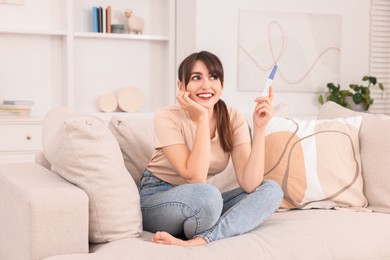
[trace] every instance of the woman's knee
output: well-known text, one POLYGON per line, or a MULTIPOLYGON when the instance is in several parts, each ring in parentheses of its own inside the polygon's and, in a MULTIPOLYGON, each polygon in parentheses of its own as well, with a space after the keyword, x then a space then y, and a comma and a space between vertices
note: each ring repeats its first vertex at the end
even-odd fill
POLYGON ((282 201, 284 194, 283 190, 282 189, 278 183, 276 181, 267 179, 268 180, 263 180, 263 181, 260 187, 268 191, 268 193, 274 197, 274 201, 278 202, 278 203, 282 201))
POLYGON ((199 234, 211 228, 217 222, 220 217, 222 211, 223 203, 222 196, 219 190, 215 186, 208 184, 188 184, 191 186, 187 187, 186 186, 189 196, 191 196, 191 205, 189 205, 194 215, 186 220, 184 224, 184 232, 187 238, 192 238, 194 235, 199 234))
POLYGON ((193 186, 192 188, 191 195, 195 200, 195 207, 204 215, 213 216, 217 220, 221 213, 223 205, 223 201, 221 193, 215 186, 210 184, 203 183, 201 184, 189 184, 193 186))

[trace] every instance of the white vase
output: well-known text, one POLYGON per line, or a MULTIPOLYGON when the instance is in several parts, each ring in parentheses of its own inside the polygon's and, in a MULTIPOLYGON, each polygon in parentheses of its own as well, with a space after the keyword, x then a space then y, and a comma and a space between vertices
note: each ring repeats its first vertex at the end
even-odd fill
POLYGON ((345 102, 348 104, 350 104, 351 110, 359 112, 368 112, 365 108, 363 103, 357 104, 355 104, 352 98, 352 96, 346 96, 345 98, 345 102))

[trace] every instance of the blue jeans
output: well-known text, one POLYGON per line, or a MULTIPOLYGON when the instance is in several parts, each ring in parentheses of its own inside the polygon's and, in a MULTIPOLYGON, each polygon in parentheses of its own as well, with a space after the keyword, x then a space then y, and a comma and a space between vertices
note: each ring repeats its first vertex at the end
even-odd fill
POLYGON ((196 236, 201 236, 208 242, 242 234, 252 230, 258 226, 268 217, 277 210, 282 201, 283 193, 279 185, 275 182, 271 180, 264 180, 260 186, 255 189, 252 193, 247 193, 240 188, 238 188, 222 193, 214 186, 206 183, 190 184, 186 184, 174 186, 157 178, 149 171, 145 170, 142 177, 140 185, 141 211, 142 210, 144 230, 151 232, 165 231, 176 237, 186 239, 190 239, 196 236))

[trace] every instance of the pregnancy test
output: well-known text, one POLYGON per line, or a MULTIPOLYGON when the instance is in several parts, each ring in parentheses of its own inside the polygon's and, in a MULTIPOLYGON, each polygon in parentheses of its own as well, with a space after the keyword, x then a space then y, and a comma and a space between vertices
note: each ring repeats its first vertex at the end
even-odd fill
POLYGON ((261 96, 265 96, 268 97, 269 95, 269 89, 273 82, 273 80, 277 70, 277 65, 275 64, 266 82, 265 87, 262 94, 261 95, 261 96))

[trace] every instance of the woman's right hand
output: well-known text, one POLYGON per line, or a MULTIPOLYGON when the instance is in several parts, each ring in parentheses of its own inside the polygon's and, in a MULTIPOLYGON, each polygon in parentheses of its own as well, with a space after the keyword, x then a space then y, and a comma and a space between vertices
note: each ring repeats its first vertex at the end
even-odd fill
POLYGON ((204 107, 190 98, 190 92, 188 91, 183 90, 179 90, 178 95, 177 93, 176 98, 181 107, 188 112, 193 120, 197 122, 202 117, 208 117, 208 112, 207 108, 204 107))
POLYGON ((163 151, 174 168, 188 183, 206 183, 209 166, 210 156, 210 131, 208 115, 208 109, 190 98, 190 92, 180 89, 176 97, 181 107, 188 112, 191 118, 196 124, 196 131, 192 149, 190 150, 186 144, 179 144, 163 147, 163 151))

